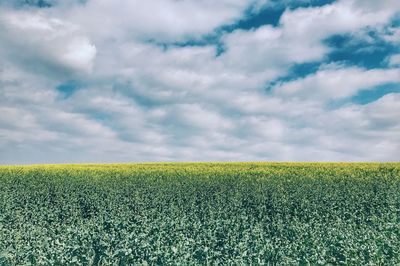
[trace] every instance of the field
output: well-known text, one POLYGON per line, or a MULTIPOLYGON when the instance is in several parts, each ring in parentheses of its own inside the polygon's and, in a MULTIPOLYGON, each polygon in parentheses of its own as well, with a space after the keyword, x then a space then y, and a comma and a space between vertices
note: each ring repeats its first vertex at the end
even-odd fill
POLYGON ((189 265, 200 264, 223 265, 274 264, 285 265, 324 265, 328 264, 359 265, 400 265, 400 163, 373 164, 275 163, 172 163, 163 164, 58 165, 10 166, 0 167, 0 265, 144 265, 148 264, 189 265))

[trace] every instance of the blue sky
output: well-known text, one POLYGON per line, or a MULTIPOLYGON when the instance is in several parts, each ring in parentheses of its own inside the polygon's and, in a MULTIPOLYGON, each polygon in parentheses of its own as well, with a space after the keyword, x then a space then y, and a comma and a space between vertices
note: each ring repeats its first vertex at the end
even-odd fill
POLYGON ((398 161, 400 153, 400 2, 396 0, 319 0, 285 1, 262 0, 178 0, 85 0, 1 0, 0 7, 0 164, 100 162, 203 161, 398 161))

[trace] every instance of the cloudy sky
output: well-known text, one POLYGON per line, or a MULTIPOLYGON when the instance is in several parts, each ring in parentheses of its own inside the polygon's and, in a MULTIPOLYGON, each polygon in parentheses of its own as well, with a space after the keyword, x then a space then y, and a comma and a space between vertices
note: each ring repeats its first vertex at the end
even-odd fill
POLYGON ((398 161, 400 157, 400 0, 301 0, 145 0, 0 0, 0 164, 87 162, 180 161, 398 161))

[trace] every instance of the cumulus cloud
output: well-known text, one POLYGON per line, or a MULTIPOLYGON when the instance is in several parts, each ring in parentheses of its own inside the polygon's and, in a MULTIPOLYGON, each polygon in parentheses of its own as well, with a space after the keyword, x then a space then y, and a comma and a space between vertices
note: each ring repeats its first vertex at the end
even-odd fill
POLYGON ((382 84, 389 83, 400 83, 400 69, 377 69, 367 70, 356 67, 349 67, 331 66, 323 66, 319 71, 304 78, 288 82, 284 82, 274 87, 274 92, 279 95, 283 95, 287 97, 312 98, 324 100, 345 98, 354 95, 361 90, 370 89, 382 84))
POLYGON ((210 0, 201 1, 191 0, 180 1, 168 0, 131 1, 119 0, 115 1, 105 0, 90 0, 83 6, 59 11, 63 15, 88 29, 93 36, 100 39, 128 39, 135 38, 143 40, 167 41, 173 41, 182 40, 189 37, 194 38, 200 35, 209 33, 218 27, 224 24, 230 23, 238 19, 247 8, 257 1, 253 0, 224 0, 215 2, 210 0))
POLYGON ((400 54, 394 54, 396 55, 391 55, 388 59, 389 65, 392 66, 400 66, 400 54))
POLYGON ((352 1, 340 1, 332 4, 313 8, 300 8, 292 10, 288 9, 284 12, 279 22, 279 27, 273 27, 269 25, 263 26, 254 30, 247 31, 243 30, 237 30, 223 37, 227 52, 222 55, 220 59, 227 66, 238 69, 242 72, 257 73, 264 77, 264 82, 284 74, 290 65, 322 60, 331 49, 324 44, 324 40, 330 36, 337 34, 353 33, 366 27, 377 27, 388 21, 393 15, 393 11, 385 9, 372 11, 355 5, 352 1))
POLYGON ((239 29, 225 30, 223 26, 230 25, 265 8, 273 6, 269 1, 193 1, 154 0, 148 1, 71 0, 67 1, 51 1, 48 7, 40 9, 34 3, 28 6, 4 5, 0 7, 0 109, 0 148, 0 163, 61 162, 162 161, 209 161, 294 160, 298 161, 333 160, 364 161, 369 160, 390 161, 399 156, 399 93, 388 94, 365 105, 359 105, 345 100, 363 90, 374 90, 379 85, 400 83, 400 71, 395 53, 386 55, 388 68, 381 66, 367 69, 348 63, 329 61, 328 55, 332 50, 324 40, 334 35, 346 34, 354 36, 371 28, 381 33, 382 39, 391 44, 397 43, 397 28, 389 23, 400 9, 397 1, 371 1, 341 0, 325 5, 294 8, 292 4, 283 13, 277 25, 264 25, 247 30, 239 29), (293 67, 306 63, 316 63, 321 66, 315 71, 287 78, 293 67), (69 82, 82 84, 65 95, 57 88, 69 82), (341 106, 331 107, 328 103, 339 99, 344 101, 341 106), (216 36, 214 41, 207 42, 208 35, 216 36))
POLYGON ((338 109, 331 113, 319 117, 320 126, 324 126, 325 134, 321 134, 318 139, 321 144, 321 148, 335 149, 353 156, 359 160, 387 160, 392 161, 396 160, 400 137, 400 129, 397 117, 400 115, 399 102, 400 98, 400 94, 389 94, 374 102, 364 106, 352 105, 338 109))
POLYGON ((395 44, 393 45, 398 45, 400 42, 400 27, 390 27, 386 30, 387 31, 382 34, 384 39, 389 42, 395 44))
POLYGON ((46 73, 51 73, 57 76, 69 75, 82 72, 85 74, 91 73, 96 52, 96 48, 85 35, 79 32, 79 27, 75 25, 57 18, 49 18, 42 12, 6 10, 0 13, 0 37, 2 41, 0 45, 0 52, 3 58, 7 58, 12 62, 17 64, 28 71, 43 71, 46 73))

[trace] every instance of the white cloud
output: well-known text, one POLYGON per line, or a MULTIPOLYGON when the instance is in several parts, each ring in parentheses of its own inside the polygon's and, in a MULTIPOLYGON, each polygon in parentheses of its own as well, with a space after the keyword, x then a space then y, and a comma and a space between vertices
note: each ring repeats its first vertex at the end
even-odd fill
POLYGON ((384 39, 389 42, 395 45, 396 45, 400 44, 400 27, 389 27, 386 32, 382 33, 383 39, 384 39))
POLYGON ((400 69, 377 69, 367 70, 355 67, 326 66, 321 68, 319 71, 304 78, 282 83, 274 87, 275 94, 287 97, 310 98, 326 100, 333 99, 338 99, 348 97, 356 94, 359 90, 372 88, 385 83, 395 83, 400 82, 400 69))
POLYGON ((392 55, 388 58, 388 62, 390 66, 400 66, 400 54, 394 54, 396 55, 392 55))
MULTIPOLYGON (((174 1, 170 0, 134 1, 91 0, 84 5, 61 2, 54 7, 38 11, 30 7, 18 11, 0 7, 0 53, 4 61, 0 67, 0 112, 5 115, 0 117, 0 149, 7 151, 0 154, 0 162, 156 161, 269 160, 295 160, 304 161, 327 160, 392 160, 399 156, 399 94, 387 95, 372 103, 362 106, 349 103, 335 110, 328 110, 325 103, 331 99, 346 98, 358 92, 388 82, 400 82, 400 70, 395 66, 396 56, 391 57, 392 69, 366 69, 335 64, 324 65, 316 73, 290 81, 278 83, 270 93, 265 91, 266 84, 286 74, 293 64, 323 60, 329 51, 323 40, 334 34, 355 33, 367 27, 380 28, 389 21, 397 8, 397 2, 387 4, 370 1, 340 1, 320 7, 303 8, 285 11, 277 28, 267 25, 251 30, 237 30, 221 35, 221 42, 226 50, 216 58, 216 45, 194 46, 170 46, 166 49, 146 41, 173 42, 202 37, 223 25, 239 20, 251 5, 257 10, 263 1, 174 1), (55 88, 69 78, 82 80, 83 87, 65 98, 55 88)), ((387 36, 395 40, 394 30, 387 36)))
POLYGON ((225 65, 248 72, 264 72, 265 78, 270 79, 282 74, 288 67, 291 63, 300 63, 319 59, 328 51, 321 43, 316 43, 311 45, 302 43, 295 44, 294 40, 289 40, 285 34, 285 30, 280 28, 274 28, 268 25, 252 31, 237 30, 231 34, 227 35, 223 39, 227 47, 227 52, 220 57, 225 65))
POLYGON ((33 114, 25 110, 19 108, 13 107, 0 107, 1 116, 0 119, 1 128, 0 129, 0 136, 5 140, 14 142, 31 141, 56 140, 56 135, 54 132, 43 129, 38 125, 33 114))
POLYGON ((340 1, 352 4, 355 8, 361 9, 370 12, 387 12, 390 14, 394 14, 399 11, 400 11, 400 2, 396 0, 387 0, 383 1, 369 0, 340 0, 340 1))
POLYGON ((49 18, 44 13, 31 11, 21 11, 5 10, 0 13, 0 37, 3 41, 0 45, 0 54, 11 61, 20 65, 20 67, 30 71, 45 71, 48 73, 60 74, 83 73, 87 74, 91 72, 96 52, 96 47, 91 43, 89 39, 80 32, 78 26, 56 18, 49 18))
POLYGON ((76 6, 76 8, 68 9, 65 14, 63 9, 59 12, 80 25, 84 25, 96 39, 121 39, 128 40, 132 38, 137 38, 142 40, 149 39, 159 41, 176 41, 209 33, 221 25, 231 23, 240 17, 247 7, 257 1, 249 0, 227 0, 217 1, 205 0, 201 1, 191 0, 180 1, 168 0, 152 0, 144 1, 134 0, 130 1, 120 0, 92 0, 87 2, 84 6, 76 6))
POLYGON ((398 151, 400 147, 400 125, 398 121, 400 114, 400 94, 388 94, 375 102, 361 106, 353 105, 336 110, 331 113, 319 115, 313 118, 318 121, 319 125, 325 132, 318 137, 321 144, 321 149, 327 148, 329 149, 334 148, 348 154, 352 155, 360 160, 380 161, 385 160, 394 161, 398 156, 398 151))
POLYGON ((223 37, 227 50, 219 59, 225 66, 234 69, 238 69, 243 73, 257 73, 264 78, 264 83, 280 75, 284 75, 290 65, 297 63, 302 63, 322 60, 330 50, 322 41, 335 34, 351 33, 356 31, 365 27, 377 27, 388 21, 393 14, 393 11, 384 9, 371 11, 367 9, 363 9, 356 6, 350 1, 340 1, 333 4, 312 8, 300 8, 292 10, 286 10, 283 14, 277 28, 268 25, 249 31, 241 30, 237 30, 223 37))

